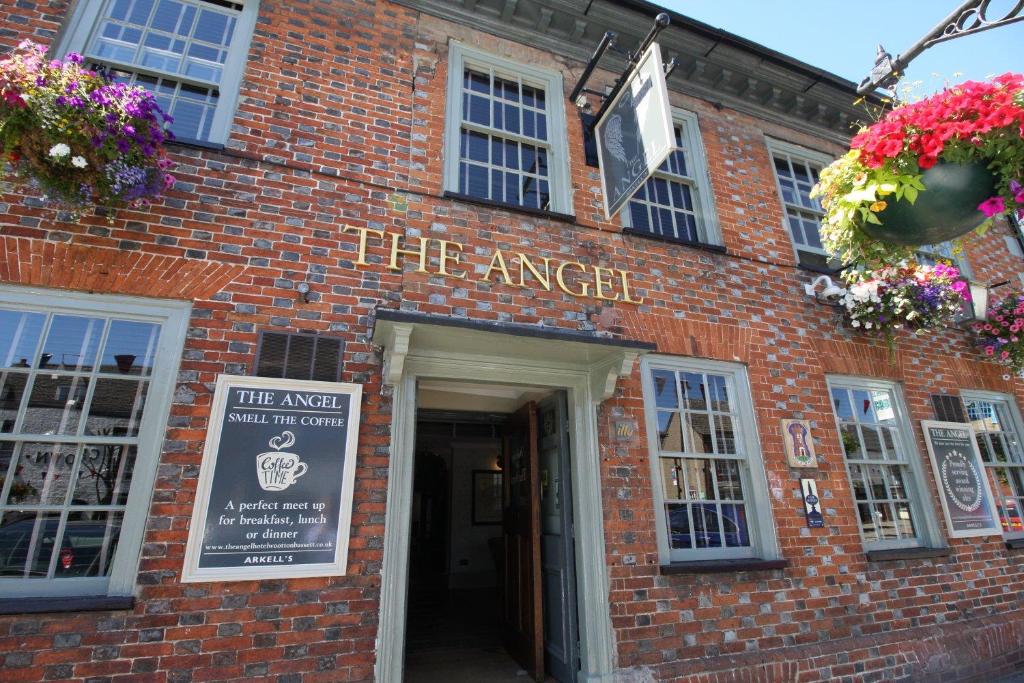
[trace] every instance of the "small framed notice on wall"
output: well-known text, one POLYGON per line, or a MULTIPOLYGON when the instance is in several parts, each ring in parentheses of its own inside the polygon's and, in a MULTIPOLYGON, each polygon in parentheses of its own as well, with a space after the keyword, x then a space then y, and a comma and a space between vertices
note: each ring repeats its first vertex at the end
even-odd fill
POLYGON ((346 572, 362 385, 273 378, 220 375, 217 382, 194 505, 182 579, 187 582, 342 575, 346 572))
POLYGON ((782 419, 782 429, 788 465, 793 468, 817 468, 817 462, 812 439, 810 422, 806 420, 788 419, 782 419))
POLYGON ((977 446, 973 430, 968 423, 931 421, 925 420, 922 424, 929 455, 939 490, 940 499, 950 535, 954 537, 968 537, 1002 534, 987 476, 977 446))

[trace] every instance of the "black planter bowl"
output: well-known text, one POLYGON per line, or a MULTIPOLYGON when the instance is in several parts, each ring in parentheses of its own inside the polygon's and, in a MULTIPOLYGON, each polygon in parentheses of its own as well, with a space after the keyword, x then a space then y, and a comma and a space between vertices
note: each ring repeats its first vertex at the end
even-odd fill
POLYGON ((888 207, 877 214, 881 224, 864 223, 859 227, 866 235, 880 241, 907 246, 916 246, 936 244, 965 235, 985 221, 986 217, 977 207, 983 201, 995 195, 995 178, 983 164, 960 165, 941 161, 922 174, 922 183, 926 189, 920 192, 914 205, 904 200, 891 201, 887 198, 888 207))

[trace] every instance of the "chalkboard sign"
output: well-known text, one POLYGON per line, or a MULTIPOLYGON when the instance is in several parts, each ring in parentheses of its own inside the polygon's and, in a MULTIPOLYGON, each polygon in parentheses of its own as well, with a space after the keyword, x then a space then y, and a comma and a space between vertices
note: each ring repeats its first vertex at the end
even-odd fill
POLYGON ((606 218, 610 219, 625 205, 675 148, 675 136, 660 49, 658 43, 653 43, 639 61, 636 68, 595 127, 606 218))
POLYGON ((343 575, 346 569, 361 395, 361 385, 285 379, 220 375, 217 382, 193 512, 182 580, 186 582, 343 575))
POLYGON ((965 423, 930 421, 922 421, 923 430, 934 472, 947 525, 951 537, 969 537, 1001 534, 1001 530, 988 481, 971 426, 965 423))

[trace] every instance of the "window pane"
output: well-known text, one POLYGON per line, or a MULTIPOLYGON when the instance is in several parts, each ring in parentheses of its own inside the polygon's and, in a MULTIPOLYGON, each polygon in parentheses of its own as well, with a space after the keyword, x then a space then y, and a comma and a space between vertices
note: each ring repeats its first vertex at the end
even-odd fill
POLYGON ((681 430, 679 413, 673 412, 658 411, 658 419, 659 439, 660 447, 663 452, 682 452, 684 449, 681 430))
POLYGON ((714 500, 714 493, 713 472, 710 460, 703 459, 687 458, 682 461, 688 489, 686 498, 690 500, 714 500))
POLYGON ((28 368, 35 353, 46 317, 44 314, 0 309, 0 367, 19 367, 28 368))
POLYGON ((53 375, 40 373, 36 375, 22 423, 20 432, 34 434, 53 434, 68 435, 77 433, 83 407, 87 392, 89 381, 86 377, 62 375, 53 375))
POLYGON ((652 382, 655 394, 656 407, 661 408, 665 408, 674 409, 678 407, 678 400, 675 385, 675 373, 671 371, 654 369, 652 372, 652 382))
POLYGON ((147 393, 148 381, 122 380, 101 378, 96 380, 96 386, 89 411, 85 433, 94 436, 137 436, 147 393))
POLYGON ((13 432, 18 412, 21 404, 28 378, 27 374, 15 372, 2 372, 0 376, 0 433, 8 433, 13 432))
POLYGON ((69 513, 65 527, 55 570, 55 577, 109 576, 112 558, 118 542, 123 516, 122 511, 103 511, 89 512, 82 511, 69 513))
POLYGON ((669 531, 670 547, 674 549, 688 549, 693 547, 693 539, 690 532, 689 521, 689 506, 685 504, 667 504, 666 511, 669 531))
POLYGON ((47 578, 60 518, 60 512, 36 512, 20 510, 11 510, 0 513, 0 576, 14 578, 47 578))
POLYGON ((160 329, 158 324, 121 320, 112 320, 100 368, 101 372, 137 375, 149 375, 152 370, 160 329))
POLYGON ((833 406, 836 416, 840 421, 853 421, 853 416, 852 405, 850 401, 849 392, 844 389, 832 389, 833 406))
POLYGON ((692 505, 694 517, 694 528, 697 548, 719 548, 723 546, 722 530, 718 513, 715 504, 692 505))
POLYGON ((104 319, 65 315, 54 315, 40 356, 39 367, 87 371, 92 369, 103 330, 104 319))
POLYGON ((727 547, 742 547, 749 546, 750 542, 744 505, 722 504, 722 526, 727 547))
POLYGON ((843 424, 840 428, 840 435, 846 459, 859 459, 863 458, 857 427, 851 424, 843 424))
POLYGON ((703 375, 692 373, 685 373, 680 375, 680 389, 682 394, 687 408, 691 410, 705 410, 707 407, 705 389, 703 383, 703 375))
POLYGON ((21 443, 8 500, 2 502, 6 505, 25 504, 63 505, 66 501, 69 488, 71 484, 71 475, 78 447, 72 444, 60 444, 33 442, 21 443))
POLYGON ((707 414, 699 413, 688 413, 686 417, 687 427, 687 447, 690 452, 697 453, 713 453, 714 449, 712 439, 710 418, 707 414))
POLYGON ((715 415, 715 434, 716 452, 719 454, 736 454, 735 436, 733 431, 732 418, 727 416, 719 416, 715 415))
POLYGON ((711 394, 711 408, 716 411, 729 412, 730 406, 725 377, 717 375, 709 375, 708 378, 711 394))
POLYGON ((124 505, 127 500, 128 491, 135 465, 136 453, 135 446, 116 444, 84 445, 71 505, 124 505))
POLYGON ((715 462, 715 467, 717 478, 719 500, 743 500, 743 488, 740 478, 739 465, 736 461, 730 460, 719 460, 715 462))
POLYGON ((660 458, 663 478, 663 489, 665 500, 685 500, 683 475, 682 470, 682 462, 680 459, 664 458, 660 458))

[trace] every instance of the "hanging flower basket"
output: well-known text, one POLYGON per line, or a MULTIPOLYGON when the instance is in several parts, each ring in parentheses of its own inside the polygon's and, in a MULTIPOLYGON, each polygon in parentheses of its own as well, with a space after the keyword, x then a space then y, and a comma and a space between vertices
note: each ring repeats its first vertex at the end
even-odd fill
POLYGON ((1024 210, 1024 75, 1006 74, 988 82, 965 82, 916 103, 900 106, 853 138, 850 151, 825 169, 811 195, 820 198, 825 214, 822 225, 823 244, 830 254, 846 263, 893 264, 911 257, 915 247, 946 241, 986 227, 992 218, 1024 210))
POLYGON ((953 323, 962 310, 964 302, 971 300, 969 287, 957 268, 941 263, 931 266, 921 265, 915 262, 906 262, 893 266, 885 266, 875 270, 848 270, 843 274, 848 286, 842 301, 847 322, 850 327, 884 335, 891 341, 897 330, 910 330, 920 334, 953 323))
POLYGON ((979 227, 988 217, 976 208, 995 193, 995 177, 982 163, 959 164, 941 161, 921 175, 921 183, 924 187, 913 204, 906 199, 887 202, 886 208, 876 214, 880 223, 866 222, 859 227, 864 233, 875 240, 905 246, 915 246, 936 244, 960 237, 979 227))
POLYGON ((45 60, 45 47, 24 40, 13 54, 0 61, 0 152, 8 164, 6 178, 18 185, 39 189, 51 204, 80 213, 95 206, 113 209, 128 205, 144 205, 160 197, 174 182, 163 144, 172 135, 164 128, 171 118, 162 112, 151 92, 111 81, 105 75, 83 67, 81 56, 72 53, 64 60, 45 60))
POLYGON ((994 305, 988 308, 987 321, 975 323, 972 327, 977 336, 977 343, 983 353, 1011 369, 1014 374, 1024 371, 1024 293, 1019 292, 1007 296, 994 305))

